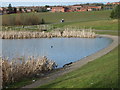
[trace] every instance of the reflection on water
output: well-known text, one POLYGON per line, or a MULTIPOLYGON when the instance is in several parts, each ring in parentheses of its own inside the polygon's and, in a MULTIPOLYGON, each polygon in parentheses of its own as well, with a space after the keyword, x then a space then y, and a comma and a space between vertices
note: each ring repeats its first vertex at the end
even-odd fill
POLYGON ((88 38, 40 38, 38 39, 21 39, 9 40, 5 39, 5 40, 0 40, 0 44, 2 47, 2 49, 0 45, 0 50, 2 51, 2 56, 5 57, 9 57, 10 59, 19 57, 24 56, 36 56, 34 57, 41 56, 47 56, 50 60, 54 60, 58 65, 60 67, 67 63, 72 62, 79 60, 84 57, 92 54, 108 46, 112 41, 111 39, 107 38, 94 38, 96 39, 88 38), (2 45, 1 42, 2 41, 2 45))

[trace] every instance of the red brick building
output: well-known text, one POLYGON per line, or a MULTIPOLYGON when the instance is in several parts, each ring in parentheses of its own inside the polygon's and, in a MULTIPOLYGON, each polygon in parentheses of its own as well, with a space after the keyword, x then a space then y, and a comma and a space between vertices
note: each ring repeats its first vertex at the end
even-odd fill
POLYGON ((114 4, 120 5, 120 2, 115 2, 111 3, 113 4, 116 5, 114 4))
POLYGON ((65 8, 63 7, 52 7, 52 10, 50 11, 55 12, 65 12, 65 8))
POLYGON ((82 7, 87 9, 87 11, 99 10, 103 7, 99 6, 84 6, 82 7))
POLYGON ((63 6, 59 7, 61 6, 52 7, 52 10, 50 11, 55 12, 75 12, 88 11, 100 10, 102 7, 100 6, 95 6, 83 5, 85 6, 77 5, 72 5, 74 6, 61 7, 63 6))
POLYGON ((114 5, 120 5, 120 2, 114 2, 112 3, 108 2, 107 5, 113 4, 114 5))

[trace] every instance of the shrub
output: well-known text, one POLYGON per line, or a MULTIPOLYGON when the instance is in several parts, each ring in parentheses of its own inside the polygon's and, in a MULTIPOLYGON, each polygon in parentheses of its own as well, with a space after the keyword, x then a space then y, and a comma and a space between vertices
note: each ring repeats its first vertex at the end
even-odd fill
POLYGON ((120 19, 120 5, 117 5, 112 11, 110 17, 111 18, 116 19, 120 19))
POLYGON ((15 18, 15 25, 21 25, 22 23, 21 16, 19 15, 18 14, 15 18))
POLYGON ((45 22, 43 18, 42 17, 41 24, 45 24, 45 22))
POLYGON ((2 25, 6 26, 17 25, 36 25, 43 24, 46 22, 42 19, 41 21, 41 17, 40 19, 39 15, 35 14, 19 14, 17 15, 7 15, 2 17, 2 25))
POLYGON ((24 78, 33 77, 39 74, 39 75, 45 72, 50 71, 56 68, 56 66, 55 62, 48 60, 46 57, 34 59, 36 58, 32 57, 27 60, 22 59, 19 61, 20 60, 11 61, 11 62, 6 59, 3 60, 2 58, 0 61, 0 67, 2 67, 3 86, 5 86, 11 83, 16 82, 21 80, 21 78, 24 78))

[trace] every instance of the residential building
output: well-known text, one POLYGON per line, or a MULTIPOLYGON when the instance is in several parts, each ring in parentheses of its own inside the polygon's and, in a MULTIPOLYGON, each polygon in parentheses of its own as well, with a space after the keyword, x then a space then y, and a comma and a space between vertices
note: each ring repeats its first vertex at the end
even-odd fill
POLYGON ((65 8, 60 6, 58 7, 52 7, 52 12, 65 12, 65 8))

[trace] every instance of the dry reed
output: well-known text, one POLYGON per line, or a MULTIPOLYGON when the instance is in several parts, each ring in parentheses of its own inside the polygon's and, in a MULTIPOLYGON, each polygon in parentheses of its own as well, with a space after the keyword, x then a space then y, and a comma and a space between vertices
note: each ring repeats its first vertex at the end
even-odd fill
POLYGON ((21 78, 29 77, 33 77, 37 75, 39 75, 45 72, 50 71, 56 68, 58 66, 55 64, 56 63, 52 61, 47 59, 46 57, 42 57, 42 58, 40 57, 36 59, 34 57, 30 57, 30 58, 27 59, 29 60, 25 60, 23 59, 22 61, 12 60, 14 61, 10 61, 7 59, 3 59, 5 60, 1 59, 0 62, 1 64, 2 62, 1 66, 2 64, 1 68, 2 66, 2 72, 3 86, 4 86, 11 83, 16 82, 20 80, 21 80, 21 78))
POLYGON ((0 31, 0 38, 3 39, 20 39, 35 38, 44 38, 59 37, 74 37, 89 38, 95 38, 96 36, 96 34, 91 30, 82 30, 78 31, 64 30, 64 32, 63 30, 61 34, 61 31, 55 31, 49 32, 41 31, 43 32, 39 31, 33 31, 35 32, 31 31, 0 31))

